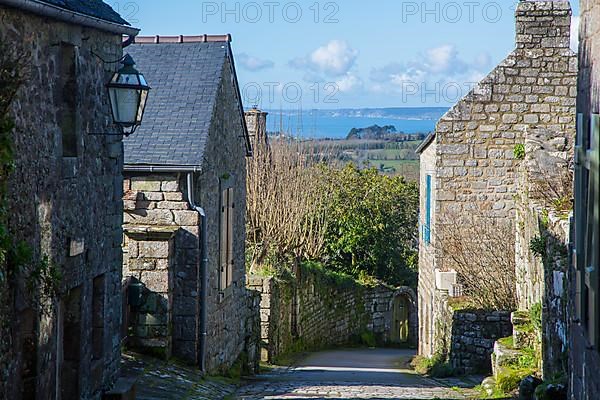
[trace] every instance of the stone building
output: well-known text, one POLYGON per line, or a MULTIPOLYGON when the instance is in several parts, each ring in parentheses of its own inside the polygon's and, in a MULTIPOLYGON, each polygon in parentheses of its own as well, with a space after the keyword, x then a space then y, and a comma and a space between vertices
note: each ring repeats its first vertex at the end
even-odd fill
POLYGON ((568 345, 569 365, 569 381, 570 399, 592 400, 600 397, 600 316, 600 282, 598 250, 599 246, 599 176, 600 96, 600 4, 594 0, 581 0, 580 7, 579 75, 577 104, 578 122, 578 133, 576 146, 575 205, 573 232, 573 266, 569 272, 569 341, 568 345))
POLYGON ((130 286, 128 322, 132 332, 128 340, 128 345, 167 357, 173 355, 211 373, 227 370, 245 351, 251 361, 256 360, 258 312, 258 301, 245 287, 245 241, 246 157, 253 153, 244 117, 229 36, 202 36, 138 37, 128 50, 153 87, 148 103, 144 123, 136 134, 125 140, 124 229, 125 233, 123 275, 129 284, 142 282, 141 298, 136 299, 135 286, 130 286))
MULTIPOLYGON (((420 354, 431 356, 435 351, 436 301, 447 294, 451 296, 460 292, 460 280, 456 281, 452 257, 444 253, 445 235, 459 235, 460 220, 465 218, 477 221, 494 221, 504 228, 515 229, 515 197, 519 192, 517 168, 520 162, 515 156, 518 144, 523 145, 528 137, 544 132, 571 142, 574 135, 575 103, 577 71, 577 58, 569 48, 571 10, 568 1, 520 1, 516 10, 516 49, 472 90, 440 119, 434 132, 419 149, 421 160, 421 233, 419 263, 419 288, 420 354)), ((510 233, 505 240, 513 243, 515 235, 510 233)), ((514 263, 511 255, 506 255, 506 263, 514 263)))
POLYGON ((105 63, 99 59, 118 60, 123 54, 122 35, 136 36, 138 30, 133 28, 106 4, 99 0, 83 2, 0 0, 0 42, 20 56, 25 68, 26 78, 11 106, 10 116, 14 121, 14 168, 8 179, 8 209, 12 239, 23 244, 30 252, 21 269, 9 275, 9 286, 2 296, 3 311, 0 350, 0 399, 97 399, 114 382, 119 371, 121 338, 122 190, 123 150, 121 136, 105 136, 101 134, 118 132, 111 115, 106 84, 119 65, 115 63, 105 63))

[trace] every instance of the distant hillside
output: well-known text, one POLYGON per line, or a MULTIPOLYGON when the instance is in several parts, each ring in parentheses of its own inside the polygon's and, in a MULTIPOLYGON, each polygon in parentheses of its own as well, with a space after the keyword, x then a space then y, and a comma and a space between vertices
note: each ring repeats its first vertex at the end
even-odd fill
POLYGON ((366 128, 352 128, 348 134, 346 140, 359 139, 372 139, 379 140, 386 139, 390 134, 398 132, 397 131, 396 127, 392 125, 386 125, 382 127, 376 124, 366 128))

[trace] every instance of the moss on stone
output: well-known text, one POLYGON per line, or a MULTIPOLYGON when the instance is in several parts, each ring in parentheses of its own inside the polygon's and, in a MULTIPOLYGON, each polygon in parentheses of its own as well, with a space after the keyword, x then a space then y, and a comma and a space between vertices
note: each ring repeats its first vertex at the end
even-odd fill
POLYGON ((523 368, 513 367, 507 366, 500 369, 496 377, 496 385, 497 389, 501 391, 506 393, 511 392, 518 389, 520 382, 526 377, 534 373, 536 371, 531 368, 523 368))
POLYGON ((514 347, 514 343, 513 338, 514 337, 510 336, 509 337, 498 339, 498 342, 502 345, 510 349, 513 349, 514 347))

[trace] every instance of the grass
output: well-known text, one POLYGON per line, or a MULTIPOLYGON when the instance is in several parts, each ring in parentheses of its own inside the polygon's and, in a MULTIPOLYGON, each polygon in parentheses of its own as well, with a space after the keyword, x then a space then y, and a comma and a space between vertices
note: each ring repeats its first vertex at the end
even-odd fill
POLYGON ((454 375, 454 371, 444 355, 440 354, 436 354, 431 357, 415 356, 411 362, 411 366, 415 369, 416 372, 422 375, 426 375, 437 378, 442 378, 449 377, 454 375))

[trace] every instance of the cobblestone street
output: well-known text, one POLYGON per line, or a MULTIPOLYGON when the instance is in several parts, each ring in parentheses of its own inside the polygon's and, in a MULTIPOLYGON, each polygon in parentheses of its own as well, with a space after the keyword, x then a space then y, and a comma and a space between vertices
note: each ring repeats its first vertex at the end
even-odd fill
POLYGON ((234 397, 239 400, 282 399, 361 399, 367 400, 384 399, 467 399, 476 398, 478 393, 472 389, 478 382, 475 377, 472 381, 464 380, 449 380, 442 382, 422 377, 407 368, 407 363, 415 352, 408 350, 384 349, 357 349, 322 352, 311 354, 298 363, 295 367, 283 370, 277 370, 261 376, 255 381, 241 388, 234 397))

